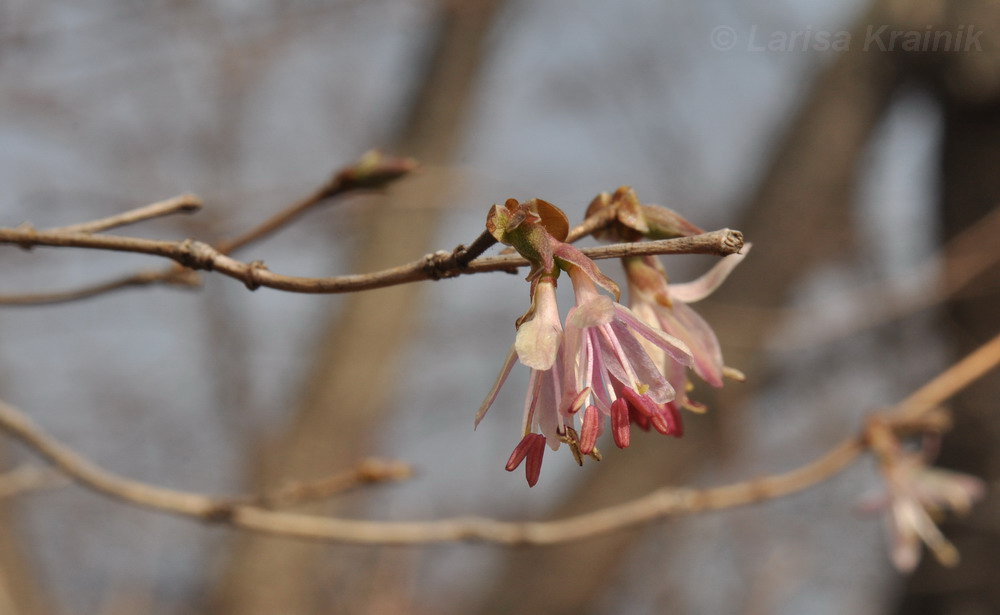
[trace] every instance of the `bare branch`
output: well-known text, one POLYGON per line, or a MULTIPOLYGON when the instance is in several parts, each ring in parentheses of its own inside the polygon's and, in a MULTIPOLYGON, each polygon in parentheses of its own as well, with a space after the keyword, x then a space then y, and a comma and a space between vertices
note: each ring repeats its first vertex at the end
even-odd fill
POLYGON ((121 289, 165 283, 181 287, 193 288, 200 286, 200 277, 193 271, 175 266, 169 269, 152 271, 146 269, 114 280, 70 290, 28 294, 0 295, 0 305, 11 306, 32 306, 65 303, 83 299, 121 289))
MULTIPOLYGON (((603 534, 669 516, 730 508, 759 502, 803 491, 836 475, 865 452, 864 434, 842 441, 817 460, 789 472, 710 489, 663 488, 629 502, 585 514, 548 522, 506 522, 487 518, 465 517, 423 522, 383 522, 343 519, 274 511, 228 499, 158 487, 128 479, 99 468, 37 427, 22 412, 0 401, 0 428, 55 464, 65 474, 84 487, 134 505, 253 531, 303 539, 362 544, 412 544, 466 540, 512 545, 549 545, 603 534)), ((919 418, 1000 363, 1000 334, 919 389, 884 416, 890 424, 902 426, 919 418)))
POLYGON ((238 499, 239 503, 260 506, 266 508, 278 508, 296 505, 301 503, 325 500, 333 496, 358 487, 385 482, 396 482, 412 477, 413 471, 409 464, 400 461, 371 458, 364 460, 354 468, 331 476, 312 481, 297 481, 287 484, 273 492, 238 499))
MULTIPOLYGON (((234 238, 221 241, 215 247, 221 254, 228 254, 248 244, 270 235, 299 217, 311 208, 328 200, 357 191, 381 188, 413 171, 418 165, 414 159, 389 156, 373 149, 352 164, 340 169, 310 195, 289 205, 259 225, 234 238)), ((141 271, 124 277, 71 290, 28 294, 0 295, 0 305, 33 305, 62 303, 86 298, 121 289, 158 283, 190 287, 199 285, 198 276, 176 265, 158 272, 141 271)), ((52 229, 49 232, 91 233, 179 211, 196 211, 202 203, 195 195, 182 195, 172 199, 126 212, 105 219, 52 229)), ((30 226, 23 226, 21 230, 34 231, 30 226)))
POLYGON ((28 464, 24 464, 0 475, 0 500, 27 492, 60 487, 68 485, 69 481, 64 474, 55 471, 51 469, 28 464))
POLYGON ((197 196, 192 194, 183 194, 176 197, 131 210, 105 218, 93 221, 50 229, 53 232, 78 233, 94 233, 111 229, 177 213, 194 213, 200 210, 203 204, 201 199, 197 196))
POLYGON ((974 351, 929 382, 925 384, 897 405, 897 412, 890 417, 898 421, 916 420, 965 388, 1000 364, 1000 333, 991 340, 974 351))
MULTIPOLYGON (((413 262, 377 272, 324 278, 309 278, 277 274, 268 270, 261 260, 247 263, 229 257, 207 244, 189 239, 179 242, 162 241, 142 238, 42 231, 26 228, 1 228, 0 243, 19 245, 23 247, 44 246, 85 248, 148 254, 172 259, 188 269, 214 271, 241 281, 252 290, 262 286, 290 292, 324 294, 360 291, 425 280, 434 280, 490 271, 505 271, 529 265, 527 260, 517 255, 477 258, 465 267, 459 267, 458 260, 464 248, 451 252, 440 251, 413 262)), ((618 244, 584 249, 584 254, 594 259, 663 254, 711 254, 723 256, 738 252, 743 246, 742 234, 738 231, 723 229, 695 236, 647 242, 618 244)))

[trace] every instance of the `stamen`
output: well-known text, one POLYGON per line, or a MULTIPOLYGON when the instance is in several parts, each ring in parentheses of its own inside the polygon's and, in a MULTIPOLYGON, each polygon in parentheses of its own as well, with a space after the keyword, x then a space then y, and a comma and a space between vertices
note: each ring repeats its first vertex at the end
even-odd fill
POLYGON ((623 449, 628 447, 630 443, 630 430, 629 411, 627 402, 620 397, 611 404, 611 428, 614 441, 617 446, 623 449))
POLYGON ((579 449, 582 454, 587 455, 591 454, 595 447, 601 420, 598 408, 594 404, 587 407, 584 413, 580 436, 579 449))

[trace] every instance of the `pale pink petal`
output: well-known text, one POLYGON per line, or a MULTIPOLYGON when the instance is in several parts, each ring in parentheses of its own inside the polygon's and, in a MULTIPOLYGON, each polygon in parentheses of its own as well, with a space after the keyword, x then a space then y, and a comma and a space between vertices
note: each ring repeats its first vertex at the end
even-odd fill
POLYGON ((615 304, 609 297, 602 295, 596 295, 585 303, 579 304, 570 310, 567 320, 567 327, 587 328, 597 326, 611 322, 615 315, 615 304))
POLYGON ((723 362, 721 350, 715 333, 705 320, 690 307, 676 300, 671 308, 664 307, 656 311, 663 331, 682 340, 693 353, 695 374, 714 387, 723 387, 723 362))
POLYGON ((656 403, 665 403, 674 399, 675 395, 673 386, 664 378, 660 370, 647 354, 644 348, 640 343, 628 330, 624 324, 616 322, 610 325, 617 335, 620 344, 639 382, 649 387, 648 394, 656 403))
POLYGON ((533 369, 544 370, 550 369, 554 363, 562 342, 562 331, 553 283, 538 283, 535 292, 535 313, 532 319, 521 324, 517 332, 515 346, 520 362, 533 369))
POLYGON ((705 274, 692 282, 669 285, 670 298, 688 303, 694 303, 707 297, 719 287, 733 270, 743 259, 751 248, 751 243, 746 243, 740 253, 725 256, 719 261, 705 274))
POLYGON ((898 570, 905 573, 913 571, 916 567, 920 558, 920 550, 919 539, 910 520, 913 515, 910 502, 898 502, 893 502, 892 514, 888 517, 890 529, 892 561, 898 570))
POLYGON ((561 398, 559 387, 559 379, 553 370, 539 372, 539 386, 537 403, 535 411, 535 421, 540 431, 546 438, 548 444, 553 450, 557 450, 560 445, 559 431, 563 424, 562 417, 559 411, 559 405, 561 398))
POLYGON ((693 359, 691 351, 683 341, 657 328, 652 327, 647 324, 630 310, 623 305, 615 304, 616 317, 621 320, 631 329, 667 353, 676 361, 685 365, 692 365, 693 359))
POLYGON ((474 430, 484 417, 488 410, 494 402, 502 386, 506 380, 517 358, 515 349, 512 345, 504 361, 503 366, 493 386, 478 410, 475 419, 474 430))

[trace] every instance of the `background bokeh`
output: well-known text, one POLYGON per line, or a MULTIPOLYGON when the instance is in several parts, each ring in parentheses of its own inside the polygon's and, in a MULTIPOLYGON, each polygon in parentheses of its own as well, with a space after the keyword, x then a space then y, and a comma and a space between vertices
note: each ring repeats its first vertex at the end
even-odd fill
MULTIPOLYGON (((235 280, 207 274, 199 290, 159 286, 124 290, 72 303, 31 307, 0 306, 0 397, 105 468, 155 484, 219 494, 254 492, 293 478, 319 478, 375 455, 406 460, 417 470, 412 481, 355 491, 309 510, 377 519, 428 519, 470 514, 535 520, 593 509, 669 484, 708 485, 794 468, 856 430, 867 413, 901 398, 998 329, 996 243, 980 242, 958 255, 941 247, 962 230, 996 222, 1000 190, 1000 71, 997 2, 785 0, 781 2, 594 0, 148 2, 0 1, 0 225, 49 227, 89 220, 189 191, 206 200, 201 213, 144 223, 124 232, 158 238, 233 236, 314 189, 333 171, 375 145, 422 160, 423 169, 385 192, 337 200, 240 254, 278 272, 317 276, 371 270, 473 240, 492 202, 543 197, 579 220, 594 194, 631 184, 643 201, 670 206, 704 228, 740 227, 755 248, 721 293, 699 309, 717 327, 728 362, 751 377, 710 398, 711 414, 686 417, 689 434, 679 441, 643 436, 625 454, 609 449, 604 463, 577 468, 568 454, 549 454, 536 489, 502 467, 518 436, 526 373, 517 369, 484 423, 473 433, 472 416, 493 380, 529 297, 521 278, 497 273, 345 296, 301 296, 264 289, 251 293, 235 280), (874 24, 919 31, 971 26, 984 32, 980 49, 925 54, 864 49, 864 31, 874 24), (759 48, 773 33, 854 32, 849 51, 759 48), (722 26, 736 36, 730 50, 713 37, 722 26)), ((891 569, 880 518, 858 512, 863 495, 880 487, 873 465, 864 462, 807 493, 745 509, 671 520, 568 547, 512 550, 482 545, 370 548, 263 539, 129 507, 73 486, 0 500, 0 611, 7 613, 617 613, 997 613, 1000 505, 990 497, 963 526, 948 526, 966 560, 952 572, 926 561, 911 582, 891 569)), ((7 247, 0 251, 0 291, 5 295, 79 287, 161 264, 139 255, 7 247)), ((997 481, 996 376, 955 403, 957 432, 945 442, 944 463, 997 481)), ((710 256, 668 259, 672 280, 687 280, 711 266, 710 256)), ((0 441, 4 469, 33 460, 29 451, 0 441)))

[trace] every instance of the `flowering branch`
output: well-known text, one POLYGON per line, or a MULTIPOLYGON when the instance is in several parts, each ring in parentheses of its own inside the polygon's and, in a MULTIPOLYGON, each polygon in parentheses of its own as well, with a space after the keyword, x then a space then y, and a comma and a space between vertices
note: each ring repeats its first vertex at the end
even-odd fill
MULTIPOLYGON (((313 278, 283 275, 269 271, 262 261, 244 262, 229 257, 221 250, 205 243, 189 239, 178 242, 119 236, 92 235, 88 233, 53 231, 39 231, 24 227, 14 228, 0 228, 0 243, 17 245, 27 248, 38 246, 71 247, 140 253, 170 258, 188 269, 214 271, 241 281, 252 290, 262 286, 290 292, 326 294, 360 291, 425 280, 436 280, 466 274, 509 270, 529 265, 528 260, 516 255, 479 258, 462 267, 459 260, 464 253, 464 247, 452 252, 439 251, 407 264, 372 273, 320 278, 313 278)), ((598 259, 657 254, 713 254, 722 256, 738 252, 743 245, 742 234, 729 228, 696 236, 640 243, 618 244, 587 249, 583 251, 589 258, 598 259)))
MULTIPOLYGON (((629 502, 561 520, 542 522, 507 522, 485 518, 465 517, 423 522, 383 522, 342 519, 268 510, 246 502, 255 498, 215 498, 207 495, 163 488, 128 479, 103 470, 34 425, 22 412, 0 401, 0 428, 44 457, 81 486, 133 505, 252 531, 304 539, 361 544, 413 544, 465 540, 511 545, 550 545, 611 532, 669 516, 730 508, 768 500, 803 491, 836 475, 858 458, 869 446, 866 432, 842 441, 817 460, 789 472, 708 489, 663 488, 629 502)), ((883 416, 882 423, 901 428, 906 427, 1000 364, 1000 334, 913 393, 883 416)))

